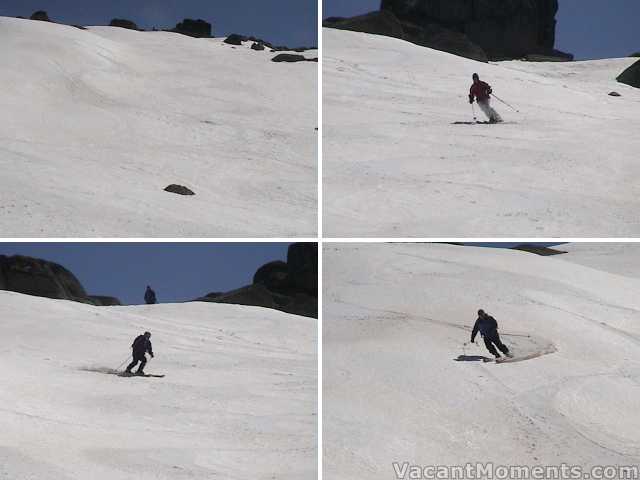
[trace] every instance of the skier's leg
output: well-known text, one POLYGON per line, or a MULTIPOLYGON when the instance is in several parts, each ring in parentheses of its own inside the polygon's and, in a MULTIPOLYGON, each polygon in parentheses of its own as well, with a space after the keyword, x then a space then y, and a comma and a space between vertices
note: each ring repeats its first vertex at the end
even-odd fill
POLYGON ((132 368, 134 368, 138 362, 138 359, 134 357, 132 362, 127 366, 126 371, 130 373, 132 368))
POLYGON ((479 107, 489 120, 491 120, 491 115, 489 109, 488 103, 484 100, 478 100, 478 102, 477 102, 479 107))
POLYGON ((493 121, 498 123, 503 121, 503 120, 496 110, 490 105, 490 100, 487 100, 487 106, 490 112, 492 120, 493 121))
POLYGON ((484 342, 486 347, 492 355, 497 358, 501 356, 499 354, 496 350, 493 344, 489 338, 488 337, 484 337, 484 342))
POLYGON ((145 356, 144 356, 140 358, 140 364, 136 372, 136 373, 141 374, 142 374, 145 366, 147 362, 147 360, 145 356))
POLYGON ((498 333, 497 332, 493 341, 500 351, 506 355, 509 355, 509 350, 507 346, 502 343, 498 333))
POLYGON ((488 117, 489 121, 498 123, 503 121, 501 117, 490 105, 490 99, 485 99, 487 100, 477 101, 484 114, 488 117))

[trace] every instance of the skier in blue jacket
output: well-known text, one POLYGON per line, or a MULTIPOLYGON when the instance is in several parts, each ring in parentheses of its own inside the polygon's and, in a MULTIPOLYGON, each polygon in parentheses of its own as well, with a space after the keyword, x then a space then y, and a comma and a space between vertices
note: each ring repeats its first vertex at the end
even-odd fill
POLYGON ((133 361, 126 367, 126 373, 132 373, 131 370, 134 367, 140 362, 140 364, 136 372, 139 375, 144 375, 144 368, 147 362, 145 354, 149 353, 152 358, 154 357, 151 341, 150 342, 151 333, 147 331, 143 335, 139 335, 134 341, 131 347, 132 351, 133 361))
POLYGON ((474 325, 471 337, 471 342, 474 343, 476 335, 479 331, 483 338, 486 347, 495 358, 501 358, 501 356, 496 349, 496 347, 504 354, 508 357, 512 357, 507 346, 502 343, 498 331, 498 325, 496 320, 481 309, 478 312, 478 317, 474 325))

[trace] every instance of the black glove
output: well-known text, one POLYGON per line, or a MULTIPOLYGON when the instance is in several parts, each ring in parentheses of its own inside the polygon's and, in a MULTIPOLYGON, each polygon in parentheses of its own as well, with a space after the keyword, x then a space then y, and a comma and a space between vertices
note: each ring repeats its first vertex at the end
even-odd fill
POLYGON ((471 343, 475 343, 475 340, 473 339, 471 339, 471 343))
POLYGON ((151 358, 154 358, 154 354, 152 353, 150 353, 151 358))
POLYGON ((488 90, 488 94, 492 95, 490 94, 492 94, 492 90, 490 87, 488 90))
POLYGON ((469 97, 469 103, 472 104, 474 103, 474 99, 471 97, 469 97))

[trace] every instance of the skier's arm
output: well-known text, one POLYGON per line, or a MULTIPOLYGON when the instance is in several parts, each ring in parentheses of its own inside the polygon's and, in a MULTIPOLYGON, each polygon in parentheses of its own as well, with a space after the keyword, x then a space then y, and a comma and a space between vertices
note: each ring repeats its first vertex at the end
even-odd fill
POLYGON ((152 348, 152 345, 150 341, 148 341, 148 352, 151 356, 153 359, 154 355, 152 348))
POLYGON ((479 318, 475 323, 473 329, 471 337, 471 342, 473 343, 478 332, 478 328, 479 318))
POLYGON ((472 84, 472 87, 470 89, 469 98, 469 102, 472 104, 474 101, 474 87, 472 84))

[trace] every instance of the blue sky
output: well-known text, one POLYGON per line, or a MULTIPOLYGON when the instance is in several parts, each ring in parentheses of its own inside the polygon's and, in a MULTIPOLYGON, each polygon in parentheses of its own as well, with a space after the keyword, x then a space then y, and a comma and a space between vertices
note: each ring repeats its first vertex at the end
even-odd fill
POLYGON ((166 302, 190 300, 214 291, 228 291, 251 283, 254 273, 261 265, 274 260, 286 261, 287 243, 200 243, 1 243, 0 254, 9 255, 18 254, 40 258, 61 264, 75 274, 89 294, 117 296, 124 304, 144 304, 143 296, 147 283, 155 290, 160 302, 166 302))
MULTIPOLYGON (((640 0, 559 0, 560 8, 557 18, 558 22, 555 48, 575 55, 577 60, 618 57, 624 57, 640 50, 640 35, 638 35, 638 22, 640 18, 640 0)), ((349 16, 379 9, 380 0, 324 0, 323 16, 349 16)))
POLYGON ((317 0, 246 0, 242 1, 224 0, 110 0, 106 1, 84 0, 0 0, 0 16, 20 16, 29 17, 34 11, 45 10, 53 20, 69 24, 94 25, 106 25, 113 17, 130 19, 137 23, 140 28, 165 27, 172 27, 185 18, 201 18, 213 24, 214 35, 221 36, 236 33, 257 36, 273 43, 291 46, 317 46, 317 0))

